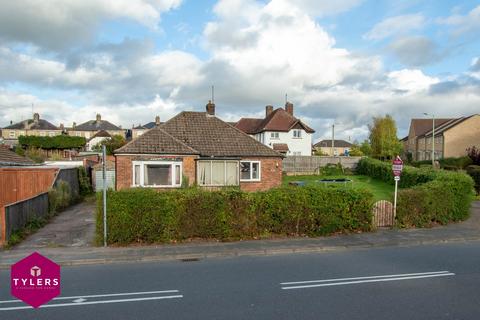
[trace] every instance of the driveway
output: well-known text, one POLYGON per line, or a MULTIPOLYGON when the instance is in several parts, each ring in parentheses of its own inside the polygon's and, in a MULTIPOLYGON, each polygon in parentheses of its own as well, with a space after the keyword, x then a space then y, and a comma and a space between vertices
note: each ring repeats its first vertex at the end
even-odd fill
POLYGON ((55 217, 45 226, 33 234, 29 236, 11 250, 43 248, 68 247, 88 247, 93 246, 95 226, 95 199, 89 199, 89 200, 72 206, 60 213, 55 217))

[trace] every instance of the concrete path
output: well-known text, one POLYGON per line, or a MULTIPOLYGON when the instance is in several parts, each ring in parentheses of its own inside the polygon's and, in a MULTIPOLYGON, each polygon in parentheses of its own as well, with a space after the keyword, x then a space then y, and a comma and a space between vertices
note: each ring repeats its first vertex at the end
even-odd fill
POLYGON ((29 236, 19 244, 14 247, 12 251, 33 249, 46 248, 73 247, 89 247, 93 245, 95 226, 95 201, 92 199, 75 205, 68 208, 55 217, 45 226, 33 234, 29 236))
MULTIPOLYGON (((154 261, 199 259, 223 257, 301 253, 308 253, 379 247, 415 246, 420 245, 471 241, 480 242, 480 202, 473 203, 471 217, 463 222, 427 229, 384 229, 369 233, 353 234, 314 238, 287 238, 271 240, 255 240, 232 242, 201 242, 143 246, 119 247, 79 247, 72 249, 72 247, 37 247, 37 251, 62 265, 72 265, 154 261)), ((31 253, 33 248, 18 247, 11 250, 0 251, 0 269, 8 268, 12 264, 31 253)), ((87 210, 90 210, 93 216, 93 205, 84 204, 81 216, 88 220, 87 210)))

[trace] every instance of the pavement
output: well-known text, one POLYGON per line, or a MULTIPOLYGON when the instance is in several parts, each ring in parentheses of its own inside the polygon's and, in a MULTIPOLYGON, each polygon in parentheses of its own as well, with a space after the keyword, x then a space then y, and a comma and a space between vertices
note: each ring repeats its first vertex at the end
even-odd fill
MULTIPOLYGON (((360 248, 427 245, 443 243, 466 242, 480 239, 480 201, 472 203, 471 217, 467 221, 425 229, 380 229, 375 232, 348 234, 315 238, 288 238, 265 240, 254 240, 231 242, 220 242, 206 241, 185 243, 142 246, 116 247, 93 247, 89 245, 93 239, 93 234, 81 241, 84 246, 45 246, 17 246, 13 249, 0 251, 0 269, 7 269, 12 264, 28 255, 34 250, 65 266, 70 265, 103 264, 176 260, 188 261, 200 259, 224 257, 249 256, 339 251, 354 248, 360 248)), ((27 238, 26 243, 38 244, 42 242, 27 238)), ((33 238, 37 237, 41 238, 46 231, 40 230, 33 238)), ((88 208, 88 204, 79 204, 80 208, 88 208)), ((81 219, 90 219, 85 216, 86 211, 79 210, 85 212, 81 219)), ((67 233, 71 232, 66 229, 58 232, 67 233)), ((92 226, 83 229, 93 230, 92 226)), ((71 240, 70 244, 80 243, 71 240)), ((53 225, 50 230, 57 230, 53 225)), ((59 222, 64 220, 59 216, 59 222)), ((50 240, 43 243, 52 243, 50 240)), ((71 215, 76 216, 72 211, 71 215)), ((90 234, 89 231, 83 234, 90 234)))

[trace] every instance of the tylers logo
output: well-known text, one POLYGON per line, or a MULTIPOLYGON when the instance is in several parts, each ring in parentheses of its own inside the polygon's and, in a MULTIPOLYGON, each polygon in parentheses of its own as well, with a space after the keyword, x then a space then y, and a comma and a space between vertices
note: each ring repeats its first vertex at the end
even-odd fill
POLYGON ((11 294, 21 300, 35 308, 37 308, 46 303, 60 294, 60 266, 52 261, 36 252, 35 252, 11 266, 11 294))

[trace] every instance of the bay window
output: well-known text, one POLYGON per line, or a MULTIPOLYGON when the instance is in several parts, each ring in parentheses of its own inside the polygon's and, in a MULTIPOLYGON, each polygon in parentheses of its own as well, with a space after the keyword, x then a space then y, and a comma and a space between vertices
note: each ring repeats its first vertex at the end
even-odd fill
POLYGON ((260 181, 260 161, 241 161, 240 166, 240 180, 243 181, 260 181))
POLYGON ((133 161, 133 186, 152 187, 181 187, 182 167, 182 162, 178 161, 133 161))
POLYGON ((197 163, 197 178, 199 185, 204 186, 230 186, 239 184, 238 170, 238 161, 230 160, 199 160, 197 163))

